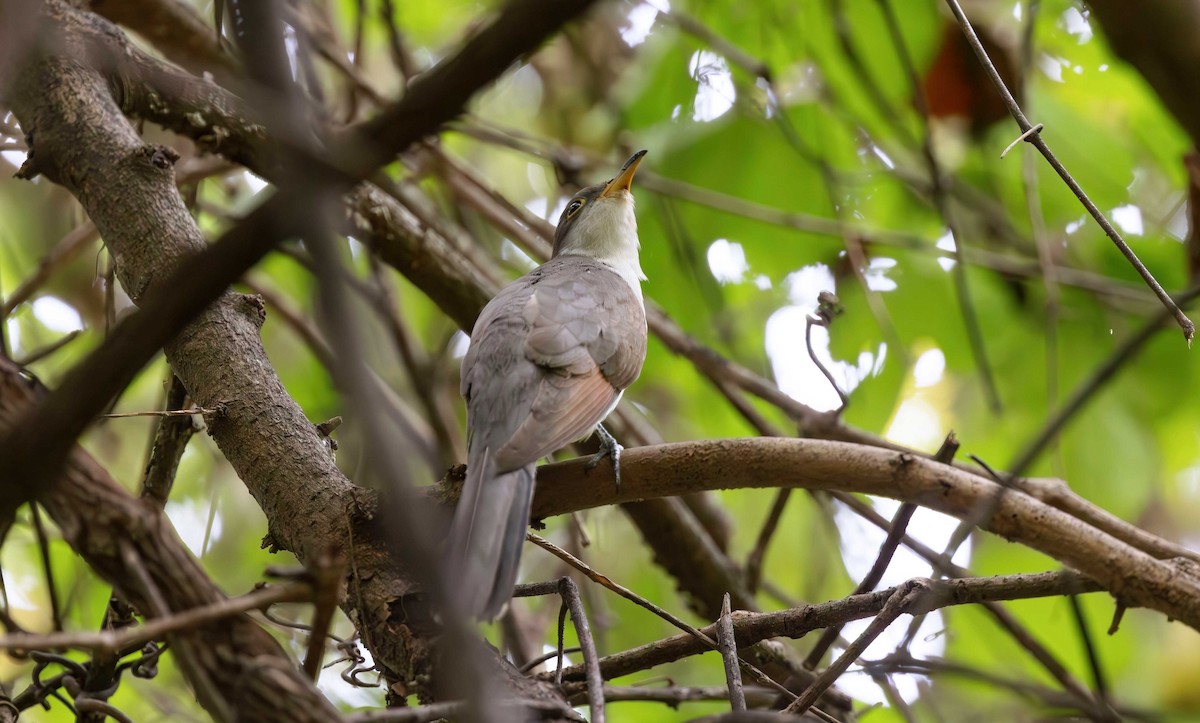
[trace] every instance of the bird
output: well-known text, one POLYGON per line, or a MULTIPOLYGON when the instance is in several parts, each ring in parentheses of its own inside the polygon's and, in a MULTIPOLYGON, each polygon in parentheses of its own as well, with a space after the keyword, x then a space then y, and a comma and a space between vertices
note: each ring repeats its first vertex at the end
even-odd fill
POLYGON ((591 464, 610 453, 619 487, 619 446, 599 425, 617 405, 625 389, 639 377, 646 355, 647 325, 641 283, 640 248, 631 182, 646 150, 632 155, 614 179, 582 189, 569 200, 558 220, 551 259, 504 288, 484 308, 471 331, 471 342, 462 362, 460 391, 467 405, 467 473, 447 536, 443 562, 447 594, 460 614, 479 621, 494 620, 508 604, 514 589, 532 501, 537 461, 597 430, 604 447, 591 464))

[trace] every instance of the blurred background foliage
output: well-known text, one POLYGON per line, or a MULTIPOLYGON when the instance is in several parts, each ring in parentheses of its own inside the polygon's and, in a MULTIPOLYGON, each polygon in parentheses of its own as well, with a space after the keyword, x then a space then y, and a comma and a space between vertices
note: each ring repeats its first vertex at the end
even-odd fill
MULTIPOLYGON (((878 0, 764 0, 760 2, 609 1, 476 99, 469 113, 438 137, 439 147, 519 208, 554 222, 572 185, 606 179, 631 148, 651 150, 636 183, 647 297, 697 339, 769 378, 805 404, 829 410, 839 403, 804 349, 805 319, 821 290, 836 291, 846 310, 829 331, 814 329, 814 348, 852 399, 843 417, 854 426, 929 452, 953 429, 968 452, 1003 470, 1037 437, 1049 413, 1158 311, 1152 296, 1051 169, 1025 143, 999 158, 1018 133, 940 1, 890 2, 929 106, 925 115, 878 0), (967 280, 1000 405, 990 405, 955 283, 954 244, 964 248, 967 280), (922 148, 928 136, 946 180, 948 215, 937 209, 922 148)), ((1047 142, 1169 291, 1188 286, 1185 153, 1190 143, 1139 75, 1113 56, 1083 2, 996 0, 966 6, 998 64, 1047 142)), ((1198 364, 1174 329, 1164 329, 1079 415, 1029 472, 1058 476, 1096 504, 1177 542, 1200 545, 1200 413, 1194 403, 1198 364)), ((333 30, 332 46, 351 61, 354 79, 313 58, 331 119, 369 117, 361 86, 394 98, 405 85, 401 67, 417 72, 451 53, 497 3, 328 0, 296 6, 333 30), (395 45, 382 18, 390 14, 401 37, 395 45)), ((981 609, 956 608, 928 617, 910 645, 913 656, 940 665, 932 676, 895 675, 894 684, 919 720, 1029 720, 1045 709, 1037 694, 1019 694, 1023 684, 1054 688, 1054 680, 981 609)), ((130 303, 108 283, 111 260, 94 235, 50 267, 52 274, 4 319, 4 339, 14 358, 23 359, 77 331, 75 339, 30 366, 50 386, 97 344, 130 303)), ((220 586, 235 595, 250 588, 268 565, 289 563, 260 549, 265 519, 209 439, 193 439, 166 512, 220 586)), ((1122 705, 1185 719, 1200 716, 1200 654, 1195 632, 1146 612, 1128 613, 1117 635, 1105 636, 1114 603, 1105 595, 1080 600, 1106 683, 1122 705)), ((843 508, 795 494, 767 554, 764 577, 780 595, 759 595, 765 609, 845 596, 870 565, 882 536, 843 508)), ((266 347, 284 383, 315 422, 342 413, 341 399, 305 334, 313 332, 315 280, 301 264, 279 252, 250 273, 246 288, 267 295, 266 347)), ((9 116, 0 143, 0 295, 7 300, 86 219, 68 194, 48 183, 9 180, 23 156, 9 116)), ((424 430, 418 390, 449 400, 461 430, 456 368, 466 340, 421 292, 390 271, 399 316, 432 371, 415 379, 398 360, 378 311, 362 301, 362 316, 373 328, 372 363, 424 430)), ((688 362, 653 341, 642 377, 626 396, 667 441, 751 435, 756 432, 688 362)), ((592 543, 582 554, 604 573, 676 612, 687 607, 622 513, 604 508, 585 516, 592 543)), ((42 562, 27 512, 0 551, 8 610, 28 630, 48 630, 53 622, 42 562)), ((509 278, 536 262, 456 197, 435 172, 405 157, 388 170, 397 179, 412 178, 509 278)), ((58 540, 49 545, 59 611, 68 629, 94 629, 110 591, 58 540)), ((1067 600, 1055 598, 1005 606, 1082 681, 1094 682, 1067 600)), ((132 491, 141 477, 154 419, 140 417, 100 422, 82 441, 132 491)), ((203 227, 214 236, 256 202, 264 183, 235 169, 183 187, 203 227)), ((140 721, 203 719, 168 655, 158 680, 128 682, 112 702, 140 721)), ((587 590, 602 655, 673 634, 666 623, 597 589, 587 590)), ((993 537, 976 537, 955 559, 979 575, 1057 568, 1055 561, 993 537)), ((732 558, 744 561, 775 496, 762 490, 719 493, 733 521, 732 558)), ((620 684, 722 685, 720 658, 706 655, 632 677, 620 684)), ((868 722, 903 720, 870 676, 857 667, 841 680, 868 722)), ((117 401, 115 412, 160 409, 169 372, 160 357, 117 401)), ((679 712, 654 703, 613 703, 616 721, 670 721, 726 709, 718 702, 686 704, 679 712)), ((380 704, 382 690, 346 685, 337 665, 322 674, 322 688, 347 709, 380 704)), ((911 529, 940 550, 953 524, 923 511, 911 529)), ((354 478, 361 448, 352 418, 339 433, 341 466, 354 478)), ((556 562, 532 548, 525 553, 525 580, 562 574, 556 562)), ((900 555, 884 584, 930 573, 914 556, 900 555)), ((19 687, 31 671, 26 661, 0 658, 0 679, 19 687)), ((865 656, 878 661, 900 644, 907 617, 865 656)), ((365 279, 374 273, 367 250, 351 240, 348 258, 365 279)), ((432 483, 457 458, 444 454, 415 472, 432 483)), ((277 634, 299 655, 304 633, 276 626, 277 634)), ((147 127, 144 134, 194 154, 187 142, 147 127)), ((570 543, 566 520, 549 520, 549 536, 570 543)), ((70 720, 57 703, 28 720, 70 720)), ((786 417, 760 403, 757 410, 786 431, 786 417)), ((552 617, 556 603, 533 603, 552 617)), ((874 501, 889 516, 894 503, 874 501)))

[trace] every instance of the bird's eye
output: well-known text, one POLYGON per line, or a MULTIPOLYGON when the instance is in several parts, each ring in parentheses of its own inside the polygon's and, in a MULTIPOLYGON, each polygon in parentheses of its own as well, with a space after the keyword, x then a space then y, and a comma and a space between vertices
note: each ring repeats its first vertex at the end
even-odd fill
POLYGON ((574 199, 569 205, 567 209, 567 216, 571 217, 578 213, 584 204, 584 201, 581 199, 574 199))

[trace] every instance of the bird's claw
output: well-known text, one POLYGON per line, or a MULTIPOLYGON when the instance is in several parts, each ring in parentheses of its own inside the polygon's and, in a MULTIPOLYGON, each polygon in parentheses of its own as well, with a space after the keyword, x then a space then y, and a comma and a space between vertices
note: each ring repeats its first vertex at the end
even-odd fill
POLYGON ((621 485, 620 464, 620 454, 623 448, 609 432, 601 425, 597 425, 595 432, 600 442, 600 450, 589 459, 584 468, 590 471, 595 468, 604 457, 611 457, 614 474, 616 490, 619 494, 621 485))

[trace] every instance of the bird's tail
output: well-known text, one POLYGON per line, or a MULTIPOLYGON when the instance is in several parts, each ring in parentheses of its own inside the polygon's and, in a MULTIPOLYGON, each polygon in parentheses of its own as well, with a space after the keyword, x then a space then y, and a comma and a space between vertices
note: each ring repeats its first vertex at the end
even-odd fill
POLYGON ((462 613, 479 620, 494 620, 511 597, 517 576, 521 552, 528 524, 534 484, 535 464, 497 474, 490 449, 484 448, 481 454, 471 456, 461 496, 455 511, 445 552, 443 570, 447 577, 447 588, 462 613))

